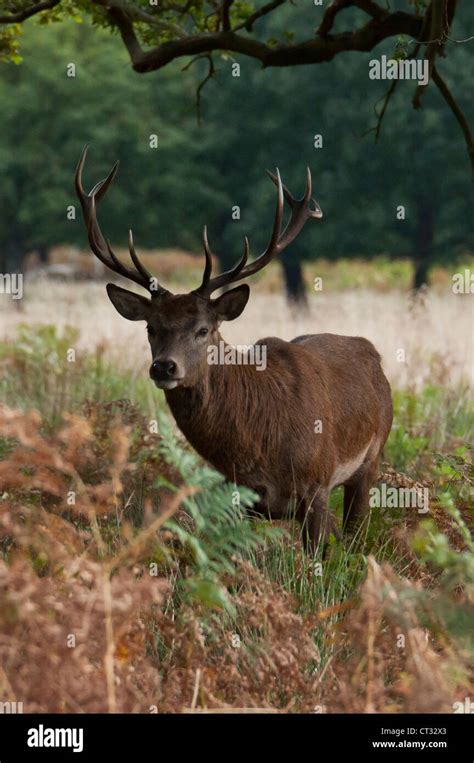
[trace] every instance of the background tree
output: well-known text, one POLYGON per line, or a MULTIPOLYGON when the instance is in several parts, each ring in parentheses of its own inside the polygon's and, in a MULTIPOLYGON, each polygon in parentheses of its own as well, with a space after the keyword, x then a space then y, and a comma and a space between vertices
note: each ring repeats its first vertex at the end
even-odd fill
MULTIPOLYGON (((183 72, 180 62, 174 62, 156 77, 137 77, 127 65, 127 54, 105 30, 91 31, 88 23, 49 24, 45 30, 33 19, 24 29, 22 66, 4 63, 0 68, 0 177, 0 258, 18 266, 28 248, 48 248, 59 243, 85 244, 82 220, 67 220, 66 207, 76 202, 72 184, 73 170, 83 143, 92 143, 86 178, 92 185, 118 156, 121 166, 112 201, 106 200, 101 214, 113 243, 125 245, 127 226, 133 226, 138 247, 182 246, 202 255, 200 236, 203 224, 208 222, 211 245, 225 268, 240 254, 243 235, 249 234, 254 255, 265 246, 274 203, 274 187, 263 172, 278 165, 286 182, 297 195, 303 189, 305 165, 312 167, 315 196, 323 207, 324 219, 308 225, 283 262, 289 296, 303 298, 302 263, 322 257, 412 257, 417 264, 415 285, 425 282, 430 265, 437 261, 452 262, 469 246, 472 233, 472 185, 465 170, 465 149, 454 119, 435 90, 425 94, 420 112, 403 108, 413 83, 400 81, 389 102, 390 118, 383 121, 377 146, 366 132, 378 124, 372 107, 385 96, 386 83, 368 79, 368 58, 380 54, 385 43, 372 54, 348 53, 326 67, 274 68, 271 78, 251 59, 236 60, 226 55, 201 94, 201 125, 196 121, 196 89, 208 66, 204 60, 183 72), (158 150, 150 150, 149 134, 158 134, 158 150), (67 63, 75 62, 76 77, 67 77, 67 63), (405 220, 397 220, 396 210, 402 204, 406 210, 405 220), (231 214, 239 206, 240 220, 231 214)), ((462 94, 468 90, 469 46, 457 45, 445 63, 447 83, 457 83, 462 94)), ((474 25, 474 8, 465 6, 462 18, 464 26, 474 25)), ((278 19, 265 19, 269 38, 278 19)), ((467 98, 463 108, 470 119, 474 106, 467 98)), ((307 26, 307 18, 302 12, 293 23, 307 26)), ((292 15, 292 7, 281 11, 292 15)))
MULTIPOLYGON (((0 56, 18 57, 16 33, 23 22, 37 15, 43 23, 70 18, 89 18, 96 27, 103 27, 118 33, 128 53, 134 70, 140 73, 156 71, 183 57, 195 60, 204 57, 209 61, 208 78, 214 73, 213 55, 222 52, 236 54, 258 61, 264 69, 317 64, 332 61, 342 53, 371 51, 382 43, 405 36, 410 56, 424 55, 429 65, 430 79, 438 89, 459 123, 474 173, 474 144, 467 119, 437 67, 439 58, 449 53, 455 45, 469 42, 469 37, 456 27, 462 0, 394 0, 388 5, 380 4, 374 0, 336 0, 324 5, 321 0, 315 0, 311 10, 290 5, 289 0, 271 0, 258 8, 247 0, 125 0, 3 0, 0 22, 6 30, 0 42, 0 56), (274 34, 268 37, 266 20, 278 17, 274 34), (298 15, 305 13, 305 25, 297 24, 298 15)), ((419 108, 425 88, 418 88, 414 95, 414 105, 419 108)))

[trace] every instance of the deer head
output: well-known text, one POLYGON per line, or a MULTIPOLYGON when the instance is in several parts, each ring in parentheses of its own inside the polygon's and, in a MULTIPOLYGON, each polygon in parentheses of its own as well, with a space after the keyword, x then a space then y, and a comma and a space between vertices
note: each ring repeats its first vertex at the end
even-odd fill
POLYGON ((96 184, 88 194, 83 190, 82 174, 87 152, 87 145, 82 152, 75 175, 75 186, 82 208, 91 249, 101 262, 114 272, 134 282, 148 291, 148 297, 143 296, 110 283, 106 287, 109 298, 116 309, 125 319, 146 321, 152 357, 150 375, 157 387, 167 390, 180 386, 192 387, 196 384, 207 364, 207 348, 219 341, 218 329, 222 322, 236 319, 243 312, 249 297, 249 287, 245 283, 226 291, 215 299, 211 297, 215 291, 247 278, 263 268, 292 242, 309 218, 322 218, 321 207, 311 198, 312 188, 311 173, 307 167, 306 189, 302 199, 297 200, 282 183, 279 172, 267 173, 277 188, 276 208, 271 238, 265 251, 248 264, 249 244, 246 238, 242 257, 233 268, 212 278, 212 256, 205 226, 203 234, 205 265, 201 286, 187 294, 173 294, 159 284, 139 260, 134 247, 132 232, 129 230, 129 250, 134 270, 120 262, 102 233, 97 220, 97 205, 103 197, 114 179, 118 166, 117 162, 107 177, 96 184), (282 232, 284 198, 290 207, 290 219, 282 232))

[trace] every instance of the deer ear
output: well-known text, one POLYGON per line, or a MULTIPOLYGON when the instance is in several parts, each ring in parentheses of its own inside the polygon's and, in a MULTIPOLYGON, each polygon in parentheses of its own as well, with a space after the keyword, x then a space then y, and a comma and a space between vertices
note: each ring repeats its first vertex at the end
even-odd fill
POLYGON ((147 320, 151 301, 145 297, 117 286, 109 282, 106 287, 107 293, 112 303, 121 316, 129 320, 147 320))
POLYGON ((243 311, 249 299, 250 289, 248 285, 243 284, 226 292, 222 295, 212 302, 213 306, 213 310, 215 315, 219 321, 228 321, 236 319, 243 311))

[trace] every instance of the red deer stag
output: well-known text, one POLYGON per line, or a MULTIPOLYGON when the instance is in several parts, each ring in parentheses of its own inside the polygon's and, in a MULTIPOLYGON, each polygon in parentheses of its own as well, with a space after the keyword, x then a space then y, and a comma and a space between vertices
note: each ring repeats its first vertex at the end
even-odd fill
POLYGON ((302 525, 304 545, 314 552, 320 538, 324 544, 331 532, 338 536, 335 520, 328 511, 328 496, 333 487, 344 485, 343 528, 352 528, 368 508, 369 489, 377 477, 381 452, 392 425, 392 405, 390 388, 374 346, 365 338, 323 334, 300 336, 289 342, 271 336, 256 343, 266 348, 266 369, 237 361, 232 364, 209 364, 209 348, 226 346, 219 332, 220 323, 238 318, 249 300, 249 285, 239 285, 212 299, 214 291, 255 274, 291 243, 308 219, 323 216, 318 204, 311 199, 311 175, 308 168, 305 196, 297 201, 282 183, 279 174, 270 176, 277 188, 277 202, 272 234, 265 252, 248 264, 249 245, 246 238, 243 256, 233 269, 211 278, 212 258, 204 228, 205 267, 201 286, 187 294, 173 294, 158 284, 138 259, 130 231, 128 244, 134 269, 121 263, 102 234, 96 217, 96 206, 106 192, 116 174, 117 166, 87 194, 81 185, 87 146, 78 163, 75 180, 93 253, 114 272, 147 289, 148 298, 109 283, 106 292, 117 311, 128 320, 146 320, 152 359, 150 375, 156 386, 163 390, 177 425, 197 452, 228 479, 253 489, 260 495, 259 510, 271 517, 282 517, 291 505, 302 525), (285 198, 291 211, 287 226, 281 231, 285 198))

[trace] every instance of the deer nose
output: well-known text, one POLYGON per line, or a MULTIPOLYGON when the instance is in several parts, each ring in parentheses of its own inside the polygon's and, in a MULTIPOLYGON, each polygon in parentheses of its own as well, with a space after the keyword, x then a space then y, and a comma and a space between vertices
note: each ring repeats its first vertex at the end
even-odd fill
POLYGON ((172 379, 175 375, 177 367, 176 363, 172 360, 167 360, 161 361, 155 360, 152 364, 150 368, 150 376, 153 380, 158 381, 162 381, 172 379))

